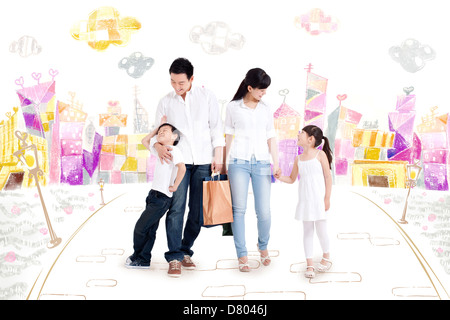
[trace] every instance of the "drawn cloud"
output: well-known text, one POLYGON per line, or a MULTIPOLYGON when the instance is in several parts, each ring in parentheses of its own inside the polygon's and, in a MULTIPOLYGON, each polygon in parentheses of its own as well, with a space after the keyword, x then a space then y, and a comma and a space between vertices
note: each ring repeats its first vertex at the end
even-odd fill
POLYGON ((145 57, 142 53, 138 52, 133 52, 129 57, 125 57, 121 59, 118 65, 119 69, 125 69, 128 75, 136 79, 142 77, 146 71, 147 71, 152 67, 154 63, 154 59, 149 57, 145 57))
POLYGON ((405 70, 409 72, 414 73, 420 70, 425 67, 426 61, 434 59, 436 55, 435 51, 431 47, 427 45, 423 45, 418 41, 414 39, 407 39, 399 46, 394 46, 389 49, 389 54, 393 60, 399 63, 403 68, 405 70))
POLYGON ((294 22, 295 26, 300 29, 304 28, 309 34, 314 35, 318 35, 322 33, 331 33, 337 31, 339 23, 337 19, 331 16, 326 16, 324 12, 320 9, 316 8, 310 11, 306 14, 300 15, 299 17, 295 17, 294 22))
POLYGON ((100 7, 89 14, 88 20, 83 20, 73 25, 71 32, 72 36, 74 39, 87 42, 89 46, 98 51, 104 51, 112 44, 119 46, 126 46, 131 39, 131 35, 141 28, 141 23, 136 19, 132 17, 125 17, 121 18, 119 13, 114 7, 100 7))
POLYGON ((207 27, 195 26, 193 27, 190 33, 190 40, 195 43, 199 43, 204 51, 209 54, 214 55, 222 54, 231 48, 237 50, 241 49, 245 43, 245 39, 243 35, 236 33, 231 32, 227 24, 223 22, 211 22, 205 26, 207 27))
POLYGON ((34 37, 30 36, 24 35, 17 41, 12 42, 9 49, 11 53, 17 53, 22 57, 28 57, 32 55, 36 55, 39 54, 42 50, 41 46, 38 43, 34 37))

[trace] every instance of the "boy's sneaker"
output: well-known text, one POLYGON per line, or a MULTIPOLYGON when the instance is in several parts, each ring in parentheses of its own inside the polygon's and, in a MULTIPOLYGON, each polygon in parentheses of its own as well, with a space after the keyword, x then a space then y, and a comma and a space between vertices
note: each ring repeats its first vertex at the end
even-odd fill
POLYGON ((191 270, 196 268, 196 266, 194 262, 192 261, 190 256, 186 255, 184 255, 184 258, 181 263, 184 268, 189 269, 191 270))
POLYGON ((180 277, 181 275, 181 262, 177 260, 173 260, 169 262, 168 276, 173 277, 180 277))
POLYGON ((128 257, 125 263, 125 265, 127 268, 136 269, 149 269, 150 267, 150 262, 143 262, 142 260, 138 259, 133 260, 132 256, 128 257))

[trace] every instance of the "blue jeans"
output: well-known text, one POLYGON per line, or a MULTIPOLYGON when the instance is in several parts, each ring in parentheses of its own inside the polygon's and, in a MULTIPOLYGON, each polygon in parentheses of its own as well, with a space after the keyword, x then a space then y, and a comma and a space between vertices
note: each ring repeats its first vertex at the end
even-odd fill
POLYGON ((256 161, 254 155, 250 161, 235 159, 231 159, 228 168, 228 176, 230 183, 232 200, 233 216, 234 222, 231 224, 233 232, 235 245, 238 258, 242 257, 247 255, 245 236, 245 215, 247 203, 248 189, 250 179, 251 179, 255 202, 255 209, 257 217, 258 243, 259 250, 266 250, 270 235, 271 218, 270 207, 271 175, 270 161, 256 161))
POLYGON ((202 208, 203 198, 203 179, 211 175, 211 164, 201 165, 188 165, 186 167, 186 173, 176 192, 173 193, 172 203, 166 216, 166 225, 167 239, 169 251, 164 254, 167 261, 176 260, 182 261, 185 255, 191 256, 195 253, 191 249, 200 232, 203 222, 203 212, 202 208), (186 207, 186 203, 188 188, 189 190, 189 210, 183 234, 183 224, 186 207))
POLYGON ((139 259, 144 262, 150 263, 151 257, 151 251, 154 245, 156 234, 160 219, 168 211, 172 199, 166 195, 156 190, 150 190, 150 191, 146 199, 146 207, 145 209, 136 223, 133 236, 134 246, 134 251, 132 260, 139 259))

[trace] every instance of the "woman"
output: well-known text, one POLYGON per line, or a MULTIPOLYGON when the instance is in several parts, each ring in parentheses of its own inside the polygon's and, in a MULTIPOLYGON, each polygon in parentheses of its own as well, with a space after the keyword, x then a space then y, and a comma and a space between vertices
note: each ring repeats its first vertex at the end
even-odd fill
POLYGON ((234 222, 231 224, 239 263, 239 270, 243 272, 250 272, 245 241, 245 216, 249 182, 251 178, 255 202, 255 209, 257 217, 258 241, 258 248, 260 252, 262 265, 267 266, 271 263, 267 248, 270 232, 271 221, 270 208, 271 174, 270 156, 272 156, 274 173, 279 174, 278 154, 273 121, 273 113, 268 106, 260 100, 265 94, 271 82, 270 77, 260 67, 249 70, 232 100, 227 107, 225 125, 227 160, 228 158, 228 177, 230 182, 234 222))

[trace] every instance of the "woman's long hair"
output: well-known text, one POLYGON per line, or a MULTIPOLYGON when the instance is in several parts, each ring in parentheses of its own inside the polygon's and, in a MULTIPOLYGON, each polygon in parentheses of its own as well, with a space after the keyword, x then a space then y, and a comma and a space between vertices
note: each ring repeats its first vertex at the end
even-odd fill
POLYGON ((253 68, 248 71, 244 79, 241 83, 237 91, 232 100, 233 101, 239 100, 243 98, 248 92, 248 86, 251 86, 252 88, 265 89, 270 86, 271 82, 271 78, 265 71, 260 68, 253 68))
POLYGON ((319 146, 322 142, 323 139, 324 143, 324 144, 322 148, 326 155, 331 169, 332 157, 332 153, 329 142, 328 138, 324 136, 322 130, 318 127, 314 125, 307 125, 309 126, 305 126, 302 130, 306 132, 309 136, 313 136, 315 139, 315 148, 319 146))

